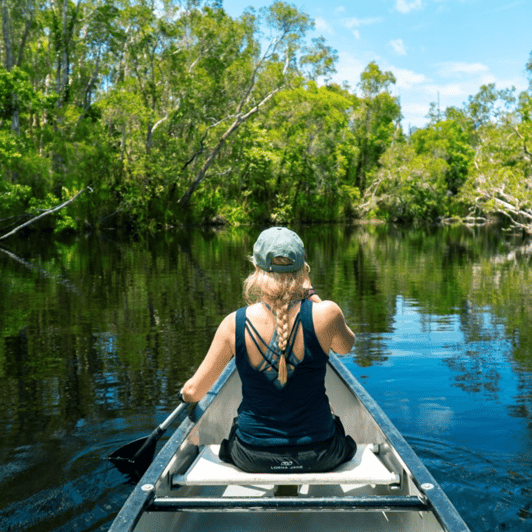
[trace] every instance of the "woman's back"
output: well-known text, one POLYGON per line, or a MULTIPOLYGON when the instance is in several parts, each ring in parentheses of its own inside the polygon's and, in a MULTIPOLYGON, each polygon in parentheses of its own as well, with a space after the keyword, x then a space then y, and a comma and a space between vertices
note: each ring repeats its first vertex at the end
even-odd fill
POLYGON ((328 358, 316 337, 312 317, 312 302, 305 300, 292 309, 291 323, 295 341, 293 354, 290 341, 287 354, 288 380, 284 385, 278 381, 278 358, 275 354, 276 344, 267 347, 271 338, 275 339, 274 329, 270 338, 263 338, 263 334, 271 329, 266 319, 260 324, 262 314, 258 308, 246 307, 236 312, 236 341, 235 350, 236 364, 242 380, 243 400, 239 410, 239 428, 237 433, 243 442, 253 445, 269 445, 280 446, 292 444, 300 445, 326 440, 334 434, 334 423, 325 392, 324 380, 328 358))
MULTIPOLYGON (((275 312, 262 303, 247 306, 246 315, 254 329, 268 345, 276 332, 276 317, 275 312)), ((263 363, 264 359, 260 349, 255 342, 251 334, 248 331, 245 338, 248 357, 251 365, 256 368, 260 367, 263 363)), ((295 336, 292 351, 295 357, 300 361, 303 357, 303 350, 304 346, 302 328, 298 327, 294 332, 295 336)), ((301 303, 299 302, 288 311, 288 330, 293 331, 297 316, 300 313, 301 303)))

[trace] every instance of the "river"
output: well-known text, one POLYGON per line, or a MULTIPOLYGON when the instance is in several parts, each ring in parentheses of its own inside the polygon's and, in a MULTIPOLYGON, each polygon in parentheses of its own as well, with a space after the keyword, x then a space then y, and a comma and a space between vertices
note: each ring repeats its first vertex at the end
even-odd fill
MULTIPOLYGON (((251 266, 247 258, 260 227, 212 230, 193 228, 145 238, 121 238, 113 232, 61 241, 44 234, 5 242, 0 259, 0 531, 79 532, 105 531, 133 488, 105 457, 130 440, 149 434, 175 408, 179 388, 200 362, 222 317, 242 305, 241 285, 251 266)), ((358 337, 354 349, 342 359, 384 410, 447 493, 473 532, 532 531, 532 249, 517 238, 502 234, 494 228, 475 229, 462 227, 402 229, 381 225, 343 226, 309 226, 296 227, 306 244, 313 283, 321 297, 337 300, 358 337)))

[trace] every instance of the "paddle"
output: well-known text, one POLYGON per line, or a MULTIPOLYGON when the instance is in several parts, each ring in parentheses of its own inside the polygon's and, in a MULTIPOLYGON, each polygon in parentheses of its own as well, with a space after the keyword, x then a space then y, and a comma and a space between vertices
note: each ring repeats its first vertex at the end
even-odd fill
POLYGON ((137 439, 119 448, 109 455, 108 459, 122 472, 132 476, 142 476, 153 460, 157 442, 169 426, 189 405, 189 403, 182 403, 147 437, 137 439))

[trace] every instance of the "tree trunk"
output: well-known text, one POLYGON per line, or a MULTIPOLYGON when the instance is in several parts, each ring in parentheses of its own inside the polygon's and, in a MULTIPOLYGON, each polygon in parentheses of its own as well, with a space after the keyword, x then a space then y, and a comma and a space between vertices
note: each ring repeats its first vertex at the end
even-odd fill
MULTIPOLYGON (((238 115, 232 124, 220 138, 218 142, 207 158, 204 164, 198 173, 194 181, 187 191, 178 201, 179 206, 184 207, 188 204, 193 194, 197 188, 206 177, 207 172, 215 158, 227 140, 233 132, 237 130, 239 126, 259 111, 262 106, 273 97, 273 96, 283 88, 282 86, 273 90, 269 93, 254 107, 244 115, 238 115)), ((242 104, 238 107, 242 109, 242 104)))
POLYGON ((86 187, 80 191, 71 198, 57 207, 49 209, 37 216, 15 228, 15 229, 8 233, 0 237, 0 241, 13 235, 25 227, 26 227, 43 218, 44 217, 59 211, 77 199, 84 191, 89 190, 93 191, 90 187, 86 187))
MULTIPOLYGON (((8 8, 7 9, 6 0, 2 0, 2 28, 4 40, 5 56, 5 61, 4 65, 6 70, 10 72, 14 65, 13 50, 13 46, 10 31, 10 24, 8 8)), ((20 136, 20 118, 19 114, 18 97, 14 91, 11 95, 13 109, 13 113, 11 119, 11 130, 18 136, 20 136)))
POLYGON ((4 65, 6 70, 10 71, 13 66, 13 52, 10 31, 9 15, 6 3, 6 0, 2 0, 2 27, 4 40, 5 54, 5 61, 4 65))
POLYGON ((57 76, 56 80, 57 86, 57 92, 60 96, 58 100, 58 107, 61 107, 67 101, 68 95, 69 68, 68 37, 68 0, 63 0, 62 13, 61 20, 62 20, 61 43, 61 53, 57 55, 59 58, 57 68, 57 76))

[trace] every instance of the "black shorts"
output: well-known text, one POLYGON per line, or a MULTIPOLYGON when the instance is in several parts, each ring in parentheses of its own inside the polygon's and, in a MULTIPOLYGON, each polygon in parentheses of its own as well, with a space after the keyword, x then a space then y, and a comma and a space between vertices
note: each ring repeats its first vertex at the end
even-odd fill
POLYGON ((282 446, 271 446, 267 447, 250 445, 241 441, 236 434, 237 425, 235 420, 228 438, 222 441, 219 454, 221 460, 235 465, 243 471, 257 473, 271 473, 324 472, 332 470, 341 464, 352 459, 356 452, 357 447, 355 442, 351 436, 345 434, 344 428, 338 416, 334 416, 336 429, 334 436, 323 442, 304 445, 282 446))

